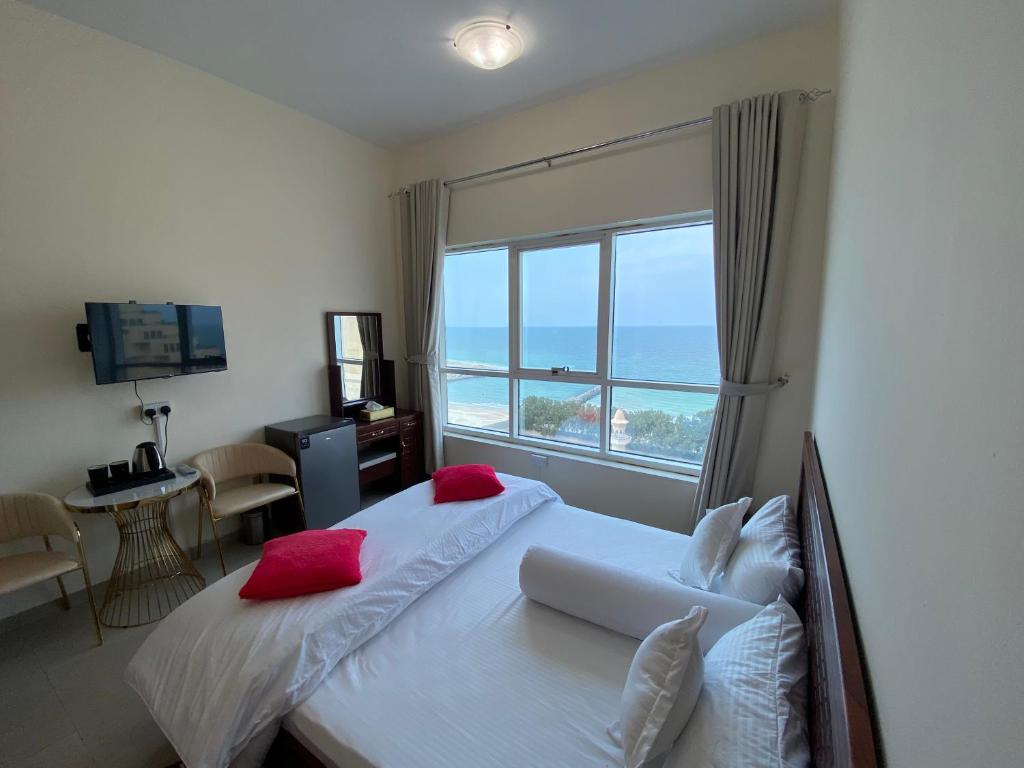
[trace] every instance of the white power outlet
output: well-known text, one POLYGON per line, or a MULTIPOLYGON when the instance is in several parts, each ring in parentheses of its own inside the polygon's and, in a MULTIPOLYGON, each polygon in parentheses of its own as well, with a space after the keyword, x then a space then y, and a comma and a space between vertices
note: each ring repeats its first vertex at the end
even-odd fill
POLYGON ((151 408, 159 418, 160 414, 160 408, 164 406, 171 407, 170 401, 156 401, 154 402, 144 403, 141 407, 140 414, 141 418, 145 418, 145 412, 151 408))
POLYGON ((160 453, 163 457, 166 453, 167 443, 167 420, 163 418, 160 409, 163 407, 171 408, 171 401, 155 401, 142 404, 140 409, 141 419, 146 423, 151 423, 155 433, 155 442, 160 453), (154 414, 151 422, 145 422, 146 417, 145 414, 147 410, 152 410, 154 414))

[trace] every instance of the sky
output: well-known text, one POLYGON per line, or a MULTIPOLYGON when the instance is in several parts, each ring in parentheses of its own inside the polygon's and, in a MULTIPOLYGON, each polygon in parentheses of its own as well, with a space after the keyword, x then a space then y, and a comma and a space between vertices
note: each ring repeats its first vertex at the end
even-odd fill
MULTIPOLYGON (((618 235, 615 241, 615 324, 630 326, 683 325, 715 325, 712 243, 712 225, 703 225, 618 235)), ((529 326, 595 326, 597 317, 599 249, 596 243, 522 252, 524 323, 529 326)), ((508 323, 508 270, 506 249, 448 255, 445 266, 445 312, 447 325, 502 327, 508 323)))

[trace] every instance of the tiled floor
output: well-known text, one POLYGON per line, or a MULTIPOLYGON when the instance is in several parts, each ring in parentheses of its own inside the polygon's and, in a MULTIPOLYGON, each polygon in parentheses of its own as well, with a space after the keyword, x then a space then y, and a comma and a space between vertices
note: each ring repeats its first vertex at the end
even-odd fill
MULTIPOLYGON (((125 666, 155 624, 131 629, 104 628, 104 645, 97 646, 84 593, 73 594, 71 611, 65 611, 55 605, 32 610, 25 618, 5 622, 0 634, 0 768, 165 768, 176 761, 176 755, 135 694, 122 680, 125 666)), ((261 549, 234 542, 224 548, 229 572, 257 558, 261 549)), ((211 546, 197 564, 210 584, 221 576, 217 554, 211 546)))

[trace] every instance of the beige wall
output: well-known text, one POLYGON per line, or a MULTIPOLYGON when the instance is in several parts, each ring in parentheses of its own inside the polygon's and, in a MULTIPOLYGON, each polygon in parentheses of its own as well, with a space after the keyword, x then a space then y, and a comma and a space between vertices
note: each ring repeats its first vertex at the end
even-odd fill
POLYGON ((494 440, 469 440, 449 435, 445 440, 445 457, 448 464, 484 463, 496 466, 500 471, 545 482, 561 495, 568 504, 608 515, 680 532, 690 532, 689 516, 680 512, 681 499, 691 505, 696 482, 680 481, 676 475, 664 472, 627 469, 611 462, 582 459, 551 451, 533 450, 522 445, 513 448, 494 440), (547 464, 540 466, 532 459, 540 455, 547 464))
MULTIPOLYGON (((33 490, 62 495, 83 480, 86 465, 129 456, 134 445, 154 435, 136 420, 138 409, 130 384, 95 386, 89 356, 75 349, 74 325, 83 321, 85 300, 222 304, 229 362, 229 371, 139 384, 146 400, 172 400, 169 461, 175 463, 210 445, 261 437, 264 423, 326 411, 324 310, 333 309, 383 310, 386 354, 401 354, 390 214, 385 198, 392 179, 391 155, 326 125, 171 60, 9 0, 0 0, 0 375, 0 491, 33 490)), ((95 579, 108 575, 115 546, 113 523, 103 515, 80 518, 95 579)), ((55 589, 42 587, 0 599, 0 616, 56 595, 55 589)), ((193 542, 192 500, 174 510, 193 542)))
POLYGON ((1024 46, 1024 5, 1018 0, 863 0, 847 3, 843 18, 839 112, 814 423, 853 594, 888 762, 892 766, 1020 766, 1024 743, 1024 624, 1021 617, 1021 575, 1024 571, 1024 413, 1021 408, 1024 377, 1024 253, 1020 242, 1024 215, 1024 46))
MULTIPOLYGON (((766 91, 834 86, 836 71, 836 24, 827 21, 766 37, 705 57, 683 61, 528 110, 448 134, 398 152, 397 179, 404 183, 434 176, 451 178, 708 114, 715 105, 766 91)), ((459 187, 453 194, 449 243, 460 244, 552 232, 711 209, 711 157, 709 129, 699 128, 673 137, 548 170, 459 187)), ((818 302, 832 134, 832 102, 827 98, 810 106, 800 193, 775 370, 792 375, 791 385, 771 395, 754 491, 760 499, 796 488, 801 432, 809 426, 818 315, 818 302)), ((670 521, 667 527, 687 530, 695 483, 684 479, 665 481, 665 495, 651 500, 648 476, 564 460, 564 468, 549 477, 576 477, 575 488, 592 485, 592 492, 562 491, 568 502, 586 507, 591 496, 598 501, 591 508, 636 519, 670 521), (628 512, 637 498, 650 499, 658 508, 655 512, 628 512)), ((488 450, 500 468, 510 470, 522 461, 514 450, 488 450)), ((449 457, 472 457, 475 444, 449 437, 449 457)))

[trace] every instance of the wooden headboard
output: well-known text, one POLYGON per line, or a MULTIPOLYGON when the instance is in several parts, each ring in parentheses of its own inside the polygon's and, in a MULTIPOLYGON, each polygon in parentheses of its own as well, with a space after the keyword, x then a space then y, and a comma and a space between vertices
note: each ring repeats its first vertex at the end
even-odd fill
POLYGON ((809 730, 812 764, 820 768, 875 768, 878 760, 860 654, 841 555, 835 533, 833 517, 814 436, 808 432, 804 436, 798 509, 806 580, 802 608, 809 653, 809 730))

